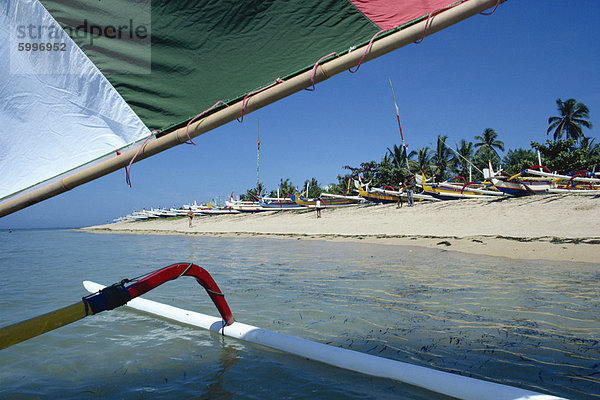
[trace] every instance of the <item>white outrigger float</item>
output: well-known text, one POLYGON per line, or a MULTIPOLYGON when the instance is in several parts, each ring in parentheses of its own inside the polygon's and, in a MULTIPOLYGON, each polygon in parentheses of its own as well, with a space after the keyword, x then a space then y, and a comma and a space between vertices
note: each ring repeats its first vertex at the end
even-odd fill
POLYGON ((206 329, 229 337, 264 346, 337 367, 373 376, 395 380, 456 398, 474 400, 555 400, 560 398, 523 389, 445 372, 311 341, 289 335, 283 334, 236 322, 221 290, 209 273, 201 267, 192 263, 177 263, 165 267, 133 280, 125 279, 108 287, 89 281, 84 281, 84 286, 91 294, 71 305, 0 329, 0 350, 93 315, 125 305, 132 308, 181 323, 206 329), (144 299, 138 297, 163 284, 183 276, 193 277, 204 288, 219 312, 221 318, 209 316, 144 299))
MULTIPOLYGON (((182 309, 138 297, 127 302, 127 307, 184 324, 204 329, 239 340, 260 345, 340 368, 373 376, 395 380, 459 399, 480 400, 556 400, 562 398, 514 387, 445 372, 350 350, 271 331, 236 321, 228 325, 224 319, 182 309)), ((106 288, 103 285, 85 280, 82 285, 91 293, 99 293, 106 288)))

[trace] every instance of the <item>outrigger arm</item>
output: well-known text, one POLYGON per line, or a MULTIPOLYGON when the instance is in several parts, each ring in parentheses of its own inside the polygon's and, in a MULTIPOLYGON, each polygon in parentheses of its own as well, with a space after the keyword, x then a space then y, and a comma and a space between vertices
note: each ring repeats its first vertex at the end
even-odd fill
POLYGON ((105 288, 94 294, 83 297, 81 301, 66 307, 0 329, 0 350, 79 320, 106 310, 111 310, 126 304, 130 300, 143 294, 155 288, 168 281, 173 280, 185 275, 194 277, 201 286, 205 289, 217 308, 226 325, 231 325, 234 321, 231 311, 220 289, 209 273, 204 269, 192 263, 177 263, 156 271, 132 283, 127 279, 105 288))

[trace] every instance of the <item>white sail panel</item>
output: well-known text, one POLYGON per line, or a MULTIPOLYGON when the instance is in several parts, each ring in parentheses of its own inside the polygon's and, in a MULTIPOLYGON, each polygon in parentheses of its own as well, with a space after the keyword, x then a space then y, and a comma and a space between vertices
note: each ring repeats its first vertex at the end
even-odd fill
POLYGON ((109 82, 62 29, 38 0, 6 0, 8 5, 0 11, 0 65, 0 193, 0 199, 66 172, 150 135, 149 130, 109 82))

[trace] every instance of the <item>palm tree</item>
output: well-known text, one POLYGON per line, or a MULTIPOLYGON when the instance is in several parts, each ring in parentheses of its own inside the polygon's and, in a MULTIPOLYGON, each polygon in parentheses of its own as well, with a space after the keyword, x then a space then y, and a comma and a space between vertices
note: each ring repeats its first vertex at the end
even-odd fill
POLYGON ((408 160, 412 159, 416 155, 416 151, 411 151, 407 156, 406 148, 403 146, 394 145, 393 150, 388 147, 387 149, 392 159, 392 162, 396 168, 403 169, 406 167, 408 160))
POLYGON ((468 176, 469 172, 469 163, 473 155, 473 143, 465 140, 461 139, 460 145, 456 149, 456 153, 451 160, 452 167, 459 175, 464 176, 468 176))
POLYGON ((443 180, 450 158, 450 151, 445 144, 445 140, 447 139, 447 136, 438 135, 438 137, 436 149, 432 159, 433 166, 435 170, 434 173, 437 175, 438 179, 443 180))
POLYGON ((396 185, 398 182, 402 181, 403 171, 402 169, 396 167, 390 154, 386 152, 379 163, 379 169, 373 178, 372 187, 380 187, 390 185, 396 185))
MULTIPOLYGON (((283 197, 293 194, 295 190, 295 188, 289 178, 284 179, 280 177, 280 183, 278 187, 279 191, 279 195, 283 197)), ((271 197, 276 197, 278 193, 278 191, 276 190, 272 190, 270 194, 271 197)))
POLYGON ((416 160, 411 161, 411 167, 417 171, 427 171, 430 169, 432 160, 431 151, 428 147, 424 147, 418 149, 416 160))
POLYGON ((578 140, 584 137, 582 130, 582 126, 589 129, 593 126, 589 120, 589 108, 583 103, 579 103, 574 99, 569 99, 564 102, 560 98, 555 101, 561 116, 553 116, 548 119, 549 127, 547 131, 547 134, 554 130, 553 136, 555 141, 562 138, 564 132, 567 139, 572 138, 578 140))
POLYGON ((496 148, 504 152, 504 144, 501 140, 497 140, 498 134, 497 132, 490 128, 486 128, 482 135, 474 136, 477 141, 474 145, 478 152, 482 149, 486 149, 496 154, 500 158, 496 148))
POLYGON ((594 143, 595 139, 596 138, 584 137, 583 137, 580 142, 580 149, 583 149, 586 155, 590 157, 596 155, 600 155, 600 144, 598 143, 594 143))
POLYGON ((259 183, 258 187, 251 188, 247 190, 246 194, 242 194, 239 196, 241 201, 255 201, 264 191, 264 185, 263 183, 259 183))
POLYGON ((311 180, 305 180, 304 185, 302 190, 306 189, 307 185, 309 187, 308 192, 307 194, 306 192, 306 197, 313 198, 319 197, 321 195, 322 189, 317 179, 313 177, 311 180))

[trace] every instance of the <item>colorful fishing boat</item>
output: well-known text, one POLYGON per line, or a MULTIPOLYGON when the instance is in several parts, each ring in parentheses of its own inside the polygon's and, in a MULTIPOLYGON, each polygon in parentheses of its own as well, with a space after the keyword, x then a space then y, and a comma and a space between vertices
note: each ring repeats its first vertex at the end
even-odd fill
POLYGON ((200 206, 196 208, 193 208, 194 214, 199 213, 197 214, 204 215, 212 215, 235 214, 239 214, 241 211, 232 208, 227 206, 217 206, 210 203, 208 205, 200 206))
POLYGON ((441 200, 454 200, 461 199, 486 198, 490 199, 500 197, 504 194, 494 188, 491 183, 482 182, 476 181, 472 182, 468 182, 461 176, 450 179, 444 182, 435 183, 435 182, 428 183, 424 181, 423 176, 417 174, 417 185, 422 187, 424 193, 441 200), (453 183, 458 180, 462 181, 462 184, 453 183))
MULTIPOLYGON (((552 179, 541 177, 526 177, 522 176, 522 172, 514 175, 508 175, 504 170, 494 171, 490 160, 489 165, 489 170, 486 170, 486 176, 498 190, 508 195, 515 196, 522 196, 547 193, 550 188, 555 186, 552 179)), ((540 166, 536 166, 533 168, 537 168, 540 166)))
POLYGON ((532 167, 521 172, 521 174, 527 173, 533 175, 545 177, 552 179, 556 186, 548 189, 549 193, 566 193, 582 195, 600 195, 600 173, 585 171, 577 171, 566 175, 550 172, 548 168, 542 166, 538 171, 532 167))
POLYGON ((296 203, 292 195, 287 197, 261 197, 259 200, 260 205, 265 209, 274 210, 291 210, 303 208, 303 206, 296 203))
POLYGON ((225 202, 227 208, 241 212, 252 212, 271 211, 270 209, 263 207, 259 201, 246 201, 238 199, 234 199, 232 195, 229 200, 225 202))
POLYGON ((509 177, 509 176, 502 171, 494 173, 490 165, 490 170, 492 173, 492 183, 501 191, 509 195, 520 196, 536 194, 553 193, 568 193, 592 195, 600 194, 600 180, 595 173, 591 173, 587 171, 579 171, 567 175, 563 175, 550 171, 547 167, 540 165, 536 165, 509 177), (526 176, 526 174, 531 175, 535 176, 526 176))
POLYGON ((360 204, 363 199, 355 196, 342 196, 338 197, 324 196, 320 198, 306 198, 301 195, 297 190, 291 197, 298 205, 311 208, 315 208, 317 205, 317 201, 320 201, 320 207, 324 208, 333 207, 354 206, 360 204))
POLYGON ((173 211, 162 208, 152 208, 146 212, 151 216, 158 218, 165 218, 178 216, 178 213, 173 211))
POLYGON ((186 216, 190 209, 196 216, 206 215, 223 214, 237 214, 241 212, 233 209, 231 207, 223 206, 213 201, 211 202, 198 204, 195 200, 192 205, 183 205, 181 209, 177 210, 177 214, 180 216, 186 216))
MULTIPOLYGON (((396 192, 392 186, 385 186, 382 188, 369 188, 368 185, 364 186, 359 181, 355 180, 355 186, 359 196, 370 202, 377 203, 398 203, 399 199, 403 201, 407 201, 407 194, 401 190, 396 192)), ((413 200, 420 201, 426 200, 435 201, 440 200, 425 193, 413 193, 413 200)))
POLYGON ((553 184, 551 180, 545 179, 527 178, 519 177, 515 178, 509 177, 497 177, 492 178, 492 182, 495 187, 502 192, 514 196, 521 196, 548 193, 553 184))

